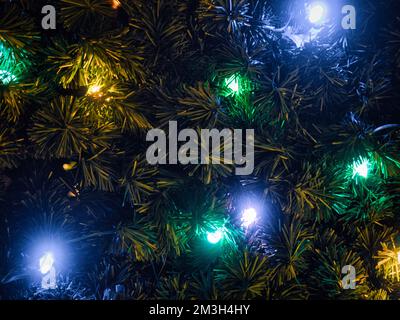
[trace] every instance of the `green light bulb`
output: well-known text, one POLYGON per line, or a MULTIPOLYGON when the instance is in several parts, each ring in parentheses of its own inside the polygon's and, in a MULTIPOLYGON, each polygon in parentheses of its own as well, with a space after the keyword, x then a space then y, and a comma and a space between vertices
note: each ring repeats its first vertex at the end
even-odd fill
POLYGON ((232 75, 231 77, 226 79, 225 82, 225 83, 229 89, 235 93, 239 93, 239 88, 240 90, 239 83, 239 79, 237 75, 232 75))
POLYGON ((13 81, 16 81, 16 77, 11 73, 5 70, 0 70, 0 82, 1 82, 6 85, 13 81))
POLYGON ((17 77, 15 76, 15 72, 17 69, 17 63, 15 57, 13 53, 9 48, 5 47, 3 43, 0 42, 0 84, 4 84, 6 85, 17 80, 17 77))
POLYGON ((207 238, 208 242, 212 244, 216 244, 222 240, 223 236, 223 232, 221 230, 217 230, 213 232, 208 232, 207 234, 207 238))
POLYGON ((371 164, 370 166, 370 164, 369 160, 364 158, 360 158, 360 159, 353 162, 353 178, 357 176, 364 177, 362 178, 367 178, 369 174, 371 164))

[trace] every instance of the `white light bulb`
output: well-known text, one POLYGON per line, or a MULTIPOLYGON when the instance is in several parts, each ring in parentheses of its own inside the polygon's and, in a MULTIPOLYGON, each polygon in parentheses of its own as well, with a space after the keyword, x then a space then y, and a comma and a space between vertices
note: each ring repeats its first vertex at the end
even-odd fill
POLYGON ((54 262, 54 258, 52 254, 51 253, 47 253, 42 257, 41 257, 39 262, 40 272, 43 274, 47 274, 52 269, 54 262))
POLYGON ((321 4, 314 4, 309 6, 309 21, 312 23, 319 23, 323 21, 325 17, 326 13, 326 11, 325 7, 321 4))
POLYGON ((255 209, 253 208, 248 208, 243 211, 243 212, 241 220, 242 222, 242 226, 247 227, 256 222, 257 217, 257 213, 255 209))

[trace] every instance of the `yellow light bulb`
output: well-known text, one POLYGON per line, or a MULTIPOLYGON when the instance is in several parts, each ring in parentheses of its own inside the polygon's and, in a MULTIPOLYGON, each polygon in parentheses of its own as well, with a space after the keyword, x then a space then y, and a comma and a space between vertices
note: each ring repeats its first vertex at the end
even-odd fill
POLYGON ((69 171, 74 169, 76 167, 77 163, 78 162, 73 161, 72 162, 63 164, 63 168, 65 171, 69 171))
POLYGON ((87 94, 91 96, 98 97, 96 98, 101 97, 104 95, 101 92, 101 86, 99 85, 93 85, 89 87, 87 94))
POLYGON ((96 85, 92 86, 89 88, 89 94, 94 94, 99 92, 101 88, 100 86, 96 85))

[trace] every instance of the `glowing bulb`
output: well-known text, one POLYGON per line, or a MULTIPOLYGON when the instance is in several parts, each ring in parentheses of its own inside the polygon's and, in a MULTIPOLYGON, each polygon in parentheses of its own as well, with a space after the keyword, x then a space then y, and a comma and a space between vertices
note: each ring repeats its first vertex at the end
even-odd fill
POLYGON ((96 98, 99 98, 103 96, 103 93, 101 91, 102 87, 99 85, 93 85, 89 87, 87 93, 89 95, 96 98))
POLYGON ((118 9, 121 5, 120 1, 118 0, 112 0, 112 8, 114 9, 118 9))
POLYGON ((5 84, 9 84, 11 82, 16 80, 16 77, 12 74, 9 72, 5 70, 0 70, 0 81, 4 83, 5 84))
POLYGON ((397 259, 398 257, 398 261, 400 264, 400 250, 398 253, 397 259))
POLYGON ((46 274, 50 272, 50 271, 53 267, 54 262, 54 258, 52 254, 53 253, 46 253, 42 258, 41 256, 39 263, 40 271, 42 274, 46 274))
POLYGON ((246 228, 250 226, 252 224, 256 222, 257 217, 257 213, 255 209, 253 208, 248 208, 243 211, 243 212, 241 220, 242 222, 242 226, 246 227, 246 228))
POLYGON ((72 162, 63 164, 63 168, 65 171, 69 171, 74 169, 76 167, 77 163, 78 162, 73 161, 72 162))
POLYGON ((239 80, 237 76, 236 75, 232 75, 231 77, 225 80, 225 82, 228 88, 234 92, 234 93, 238 93, 239 91, 239 80))
POLYGON ((326 10, 324 6, 322 4, 316 3, 318 4, 313 4, 309 6, 309 11, 308 13, 309 17, 309 21, 314 24, 317 23, 321 23, 324 19, 326 14, 326 10))
POLYGON ((354 162, 353 165, 353 178, 356 176, 360 176, 364 178, 367 178, 369 173, 370 165, 370 163, 368 159, 361 158, 360 160, 354 162))
POLYGON ((207 237, 208 242, 210 242, 212 244, 218 244, 216 243, 220 242, 223 237, 223 232, 221 230, 217 230, 213 232, 208 232, 207 237))
POLYGON ((101 88, 100 86, 96 85, 89 87, 88 93, 91 94, 99 93, 101 88))

